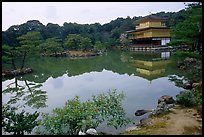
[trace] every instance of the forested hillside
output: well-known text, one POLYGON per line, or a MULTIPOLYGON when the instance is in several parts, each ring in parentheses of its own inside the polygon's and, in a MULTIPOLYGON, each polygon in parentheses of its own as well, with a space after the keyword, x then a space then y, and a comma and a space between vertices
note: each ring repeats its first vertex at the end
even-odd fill
MULTIPOLYGON (((40 32, 44 40, 48 38, 57 37, 63 41, 66 37, 67 35, 72 34, 79 34, 83 37, 87 37, 91 39, 92 44, 94 44, 98 41, 99 41, 105 44, 109 48, 112 46, 118 45, 119 44, 119 40, 118 40, 121 34, 128 30, 131 30, 135 28, 135 25, 131 23, 141 18, 143 16, 138 16, 140 17, 136 17, 130 18, 131 17, 122 18, 118 18, 108 23, 102 25, 98 23, 92 24, 85 24, 69 23, 65 22, 62 27, 57 24, 49 23, 45 26, 41 22, 37 20, 33 20, 27 21, 27 22, 20 25, 15 25, 11 26, 8 30, 2 32, 2 45, 6 44, 13 47, 14 46, 19 46, 19 40, 16 38, 23 35, 30 31, 36 31, 40 32)), ((160 12, 155 14, 156 16, 168 18, 167 19, 166 25, 169 27, 173 28, 177 25, 176 24, 184 20, 185 19, 181 16, 184 11, 185 10, 182 10, 178 12, 160 12)))

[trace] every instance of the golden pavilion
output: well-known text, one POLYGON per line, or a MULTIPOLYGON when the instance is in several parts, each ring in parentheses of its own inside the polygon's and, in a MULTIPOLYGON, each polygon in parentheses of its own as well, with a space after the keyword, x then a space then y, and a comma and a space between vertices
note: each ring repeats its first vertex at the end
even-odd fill
POLYGON ((165 23, 166 19, 162 18, 152 15, 148 15, 132 23, 135 24, 136 24, 135 30, 126 31, 127 35, 128 33, 128 38, 132 41, 133 47, 143 47, 147 48, 166 46, 170 41, 170 28, 166 27, 165 23))

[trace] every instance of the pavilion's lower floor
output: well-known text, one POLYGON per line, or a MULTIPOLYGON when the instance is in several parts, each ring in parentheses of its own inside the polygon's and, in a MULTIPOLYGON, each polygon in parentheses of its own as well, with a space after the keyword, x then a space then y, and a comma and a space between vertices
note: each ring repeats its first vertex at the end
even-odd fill
POLYGON ((159 46, 163 46, 170 42, 170 38, 143 38, 141 39, 132 39, 132 45, 136 46, 145 47, 159 46))

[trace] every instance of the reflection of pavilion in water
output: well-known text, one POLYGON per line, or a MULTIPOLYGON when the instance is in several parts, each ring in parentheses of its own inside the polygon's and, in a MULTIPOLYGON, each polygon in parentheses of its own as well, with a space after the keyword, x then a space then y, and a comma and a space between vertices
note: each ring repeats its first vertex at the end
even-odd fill
POLYGON ((132 66, 134 66, 136 69, 137 74, 135 75, 142 77, 146 79, 151 80, 161 77, 165 75, 165 68, 166 66, 169 62, 168 58, 170 57, 170 52, 154 52, 146 53, 142 52, 144 53, 139 53, 132 54, 134 55, 130 57, 129 62, 131 62, 132 66))

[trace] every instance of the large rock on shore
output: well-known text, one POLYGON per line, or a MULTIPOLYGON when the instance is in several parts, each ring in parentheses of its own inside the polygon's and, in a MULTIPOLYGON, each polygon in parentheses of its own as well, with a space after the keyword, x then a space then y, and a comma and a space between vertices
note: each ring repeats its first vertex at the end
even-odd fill
POLYGON ((137 110, 135 113, 136 116, 140 116, 152 111, 153 110, 137 110))
POLYGON ((173 97, 166 95, 162 96, 158 99, 158 104, 156 108, 152 111, 150 115, 159 115, 164 113, 168 111, 169 111, 169 109, 175 106, 175 102, 176 102, 173 98, 173 97))
POLYGON ((161 102, 165 102, 167 104, 171 104, 175 102, 175 101, 172 97, 167 95, 165 95, 161 96, 158 100, 158 104, 161 102))
POLYGON ((21 68, 23 69, 11 70, 2 71, 2 76, 4 77, 9 76, 13 76, 11 77, 21 75, 33 72, 33 69, 29 68, 21 68))

